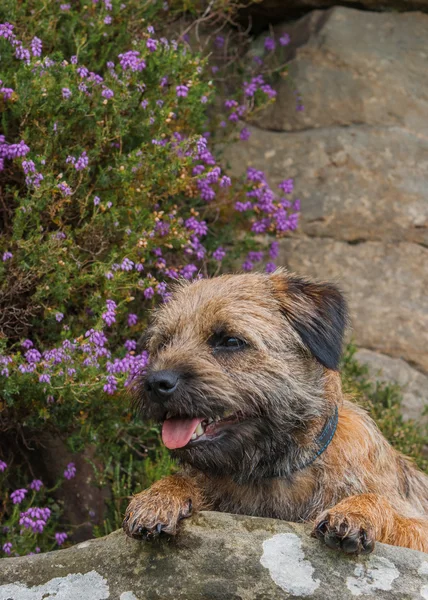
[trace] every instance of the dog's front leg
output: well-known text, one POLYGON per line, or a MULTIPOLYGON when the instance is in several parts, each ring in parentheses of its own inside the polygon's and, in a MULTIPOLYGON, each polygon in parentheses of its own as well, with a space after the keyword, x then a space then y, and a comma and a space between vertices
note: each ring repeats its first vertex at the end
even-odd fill
POLYGON ((328 547, 341 550, 349 554, 369 553, 373 551, 376 541, 428 552, 428 520, 422 519, 410 518, 400 515, 391 505, 385 497, 374 494, 363 494, 346 498, 332 508, 327 510, 318 517, 312 535, 325 542, 328 547))
POLYGON ((161 479, 146 490, 135 495, 132 499, 126 511, 123 526, 124 531, 131 537, 145 539, 151 539, 163 532, 173 535, 176 533, 179 521, 190 516, 194 510, 199 510, 203 504, 201 491, 194 479, 186 475, 177 474, 161 479))

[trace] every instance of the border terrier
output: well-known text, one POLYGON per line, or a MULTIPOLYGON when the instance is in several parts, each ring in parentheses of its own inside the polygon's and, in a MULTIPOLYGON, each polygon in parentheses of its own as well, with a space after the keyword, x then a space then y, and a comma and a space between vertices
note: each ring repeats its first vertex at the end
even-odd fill
POLYGON ((338 369, 347 317, 346 302, 338 289, 331 284, 312 282, 280 270, 270 275, 258 273, 230 275, 178 285, 169 302, 156 311, 146 334, 145 346, 151 355, 147 372, 142 376, 135 395, 144 417, 162 424, 162 441, 184 468, 181 473, 166 477, 132 498, 123 521, 124 530, 130 537, 150 539, 163 532, 174 535, 180 520, 201 509, 314 523, 313 534, 329 547, 351 554, 372 552, 376 541, 428 552, 428 477, 390 446, 366 412, 343 397, 338 369))

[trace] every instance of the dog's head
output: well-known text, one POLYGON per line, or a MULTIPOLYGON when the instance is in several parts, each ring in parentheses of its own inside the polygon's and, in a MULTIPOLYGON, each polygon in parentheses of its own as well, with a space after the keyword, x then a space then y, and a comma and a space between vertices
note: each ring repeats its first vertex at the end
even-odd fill
POLYGON ((280 270, 271 275, 259 274, 227 275, 212 279, 180 284, 167 304, 157 310, 146 334, 145 345, 150 354, 149 367, 138 388, 137 399, 144 417, 162 423, 162 439, 178 459, 214 475, 231 475, 240 481, 276 473, 286 474, 299 451, 298 438, 302 439, 310 424, 324 419, 331 410, 324 391, 324 377, 327 369, 337 371, 346 321, 346 305, 340 292, 332 285, 309 282, 280 270))

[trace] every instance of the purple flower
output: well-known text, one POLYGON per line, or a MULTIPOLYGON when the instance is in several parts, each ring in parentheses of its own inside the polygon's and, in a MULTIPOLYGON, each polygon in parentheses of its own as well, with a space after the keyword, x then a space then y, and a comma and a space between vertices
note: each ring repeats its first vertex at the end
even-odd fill
POLYGON ((273 51, 275 48, 275 40, 271 37, 266 37, 264 41, 264 47, 266 51, 273 51))
POLYGON ((118 55, 119 61, 121 66, 123 70, 140 71, 146 68, 146 64, 144 60, 140 57, 140 53, 137 51, 130 51, 118 55))
POLYGON ((194 274, 198 269, 196 265, 192 264, 189 264, 182 268, 180 273, 182 277, 188 280, 190 280, 193 278, 194 274))
POLYGON ((86 78, 89 74, 89 70, 84 66, 81 66, 76 69, 77 74, 82 78, 86 78))
POLYGON ((214 42, 215 46, 220 49, 223 48, 225 40, 225 39, 223 36, 219 35, 215 38, 214 42))
POLYGON ((130 313, 128 316, 128 326, 130 326, 131 327, 136 325, 138 321, 138 317, 136 314, 130 313))
POLYGON ((253 262, 259 262, 263 260, 263 252, 261 251, 249 251, 247 257, 248 261, 253 262))
POLYGON ((273 259, 277 258, 279 253, 279 242, 275 241, 271 244, 269 251, 269 256, 273 259))
POLYGON ((97 196, 95 196, 93 202, 95 206, 99 205, 100 203, 100 198, 97 196))
POLYGON ((25 357, 28 363, 37 363, 39 362, 41 358, 41 354, 38 350, 33 348, 29 350, 25 353, 25 357))
POLYGON ((221 247, 218 247, 213 253, 213 258, 218 261, 222 261, 226 254, 225 250, 221 247))
POLYGON ((104 22, 106 25, 110 25, 112 22, 112 17, 109 15, 107 15, 106 17, 105 15, 104 22))
POLYGON ((56 533, 55 534, 55 538, 58 545, 60 546, 64 543, 68 536, 67 535, 65 532, 58 532, 56 533))
POLYGON ((176 95, 179 97, 187 97, 189 89, 188 88, 186 85, 178 85, 180 86, 176 86, 176 95))
POLYGON ((24 499, 27 493, 27 489, 18 489, 11 493, 10 497, 13 502, 13 504, 20 504, 24 499))
POLYGON ((230 187, 231 185, 231 179, 227 176, 223 176, 220 181, 220 187, 224 188, 226 187, 230 187))
POLYGON ((60 5, 60 10, 65 12, 70 10, 71 8, 71 4, 67 3, 65 3, 60 5))
POLYGON ((74 165, 75 169, 78 171, 84 170, 88 167, 89 161, 86 151, 83 151, 79 158, 76 161, 74 165))
POLYGON ((34 37, 31 43, 31 49, 34 57, 40 57, 42 52, 42 42, 38 37, 34 37))
POLYGON ((114 96, 114 92, 110 89, 105 87, 101 93, 102 96, 107 99, 110 99, 114 96))
POLYGON ((193 216, 191 217, 185 221, 185 225, 188 230, 193 231, 194 231, 196 235, 200 236, 204 236, 206 235, 208 231, 208 227, 205 221, 199 221, 194 217, 193 216))
POLYGON ((276 265, 274 263, 270 262, 268 262, 265 267, 266 274, 267 273, 271 273, 275 271, 276 269, 276 265))
POLYGON ((43 374, 39 376, 39 382, 42 383, 48 383, 48 385, 51 381, 50 375, 46 374, 43 374))
POLYGON ((39 491, 43 486, 43 482, 40 480, 35 479, 35 480, 32 481, 30 485, 30 489, 37 491, 39 491))
POLYGON ((108 375, 106 379, 107 383, 103 386, 103 390, 110 395, 112 395, 116 392, 117 388, 117 381, 115 377, 111 375, 108 375))
POLYGON ((279 42, 281 46, 287 46, 290 42, 290 37, 288 33, 284 33, 279 39, 279 42))
POLYGON ((12 543, 10 542, 6 542, 2 547, 4 553, 8 555, 12 554, 11 553, 12 547, 12 543))
POLYGON ((253 206, 251 202, 252 201, 242 202, 239 201, 235 203, 235 210, 239 212, 244 212, 252 209, 254 207, 253 206))
POLYGON ((242 265, 242 269, 247 272, 252 270, 254 267, 254 266, 251 262, 247 260, 242 265))
POLYGON ((143 294, 146 299, 151 299, 154 295, 154 291, 152 287, 148 287, 144 290, 143 294))
POLYGON ((250 166, 247 170, 247 180, 254 182, 265 182, 265 176, 264 172, 256 169, 250 166))
POLYGON ((243 141, 245 141, 249 139, 251 135, 251 133, 247 128, 243 128, 240 133, 240 139, 243 141))
POLYGON ((137 345, 136 341, 132 340, 126 340, 124 344, 124 345, 128 352, 135 351, 137 346, 137 345))
POLYGON ((156 51, 158 42, 157 40, 149 38, 146 42, 146 46, 149 51, 152 52, 156 51))
POLYGON ((30 349, 34 345, 32 341, 28 339, 27 339, 22 343, 22 347, 26 349, 30 349))
POLYGON ((129 271, 133 270, 134 266, 134 262, 128 258, 124 258, 120 266, 121 270, 125 271, 129 271))
POLYGON ((3 462, 5 461, 0 460, 0 472, 3 472, 7 467, 7 463, 3 462))
POLYGON ((60 312, 58 312, 55 314, 55 318, 57 322, 61 322, 63 320, 64 316, 64 314, 60 312))
POLYGON ((105 272, 105 277, 109 280, 113 279, 114 276, 112 272, 107 272, 106 274, 105 272))
POLYGON ((5 262, 13 257, 13 254, 11 252, 7 251, 5 253, 4 251, 2 258, 3 262, 5 262))
POLYGON ((57 185, 57 186, 64 196, 70 196, 72 195, 72 191, 71 189, 66 182, 63 182, 57 185))
POLYGON ((69 480, 73 479, 75 477, 76 473, 76 469, 75 464, 74 462, 69 462, 71 463, 68 463, 67 467, 64 472, 64 477, 69 480))
POLYGON ((281 182, 278 186, 278 188, 282 190, 285 194, 289 194, 293 192, 294 186, 293 179, 286 179, 281 182))
POLYGON ((206 104, 208 101, 208 100, 207 96, 203 95, 205 96, 202 96, 200 100, 202 104, 206 104))
POLYGON ((62 88, 62 95, 64 99, 68 99, 71 98, 72 94, 71 90, 68 88, 62 88))

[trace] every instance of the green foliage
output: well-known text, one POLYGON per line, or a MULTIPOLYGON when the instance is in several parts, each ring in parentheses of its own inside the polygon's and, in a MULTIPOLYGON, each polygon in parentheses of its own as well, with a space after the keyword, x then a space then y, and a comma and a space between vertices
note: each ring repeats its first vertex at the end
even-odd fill
POLYGON ((379 382, 373 383, 369 380, 367 366, 359 364, 355 358, 356 346, 351 343, 346 349, 343 359, 342 368, 342 379, 344 392, 350 395, 352 399, 365 408, 376 422, 386 439, 399 451, 412 458, 421 469, 428 473, 428 461, 423 455, 423 450, 427 443, 428 435, 428 427, 414 422, 415 421, 404 421, 401 413, 401 402, 402 398, 399 387, 395 385, 387 385, 379 382))
MULTIPOLYGON (((164 449, 159 449, 158 433, 132 415, 128 389, 147 363, 147 354, 137 347, 151 308, 168 297, 167 284, 180 277, 190 279, 215 273, 259 245, 251 228, 261 214, 256 206, 235 211, 235 202, 252 189, 254 194, 269 188, 257 173, 245 182, 229 180, 217 163, 208 143, 211 125, 206 108, 215 101, 216 90, 205 57, 184 44, 157 34, 168 24, 164 2, 104 0, 97 3, 74 0, 64 4, 42 0, 5 0, 0 7, 0 201, 0 450, 1 517, 14 553, 22 554, 37 547, 50 550, 62 508, 54 493, 63 480, 47 482, 36 495, 30 494, 13 504, 12 491, 28 489, 30 478, 38 475, 37 452, 45 436, 59 436, 74 454, 95 446, 94 484, 111 486, 113 499, 100 533, 119 527, 128 496, 170 470, 171 463, 164 449), (41 532, 20 526, 20 513, 41 505, 55 507, 41 532)), ((259 75, 250 96, 240 87, 225 110, 225 131, 237 137, 236 122, 275 94, 259 75)), ((261 226, 270 233, 287 230, 287 210, 278 203, 270 204, 261 226), (273 213, 282 219, 280 231, 273 213)), ((66 479, 74 471, 63 464, 66 479)))

